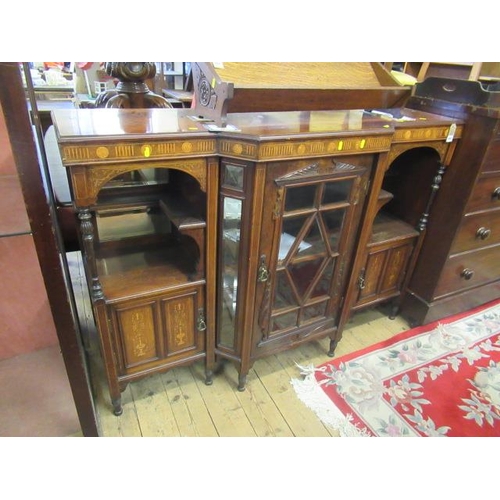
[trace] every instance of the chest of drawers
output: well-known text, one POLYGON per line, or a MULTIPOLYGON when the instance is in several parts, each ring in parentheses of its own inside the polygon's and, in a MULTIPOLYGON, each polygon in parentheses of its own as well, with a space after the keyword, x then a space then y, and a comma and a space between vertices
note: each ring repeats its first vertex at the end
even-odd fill
POLYGON ((462 139, 444 176, 433 210, 424 244, 409 287, 409 292, 403 305, 403 314, 414 324, 425 324, 448 315, 459 313, 500 297, 500 107, 496 104, 497 92, 488 92, 477 82, 456 81, 436 78, 427 81, 418 89, 409 106, 463 119, 465 123, 462 139))

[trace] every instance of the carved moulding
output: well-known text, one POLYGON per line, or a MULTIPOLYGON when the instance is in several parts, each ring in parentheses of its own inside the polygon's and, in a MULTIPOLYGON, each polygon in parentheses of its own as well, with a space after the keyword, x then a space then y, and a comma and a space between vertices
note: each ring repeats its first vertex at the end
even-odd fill
POLYGON ((445 163, 445 158, 451 143, 443 142, 429 141, 427 142, 403 143, 397 144, 393 144, 388 154, 387 166, 386 168, 388 169, 396 158, 405 152, 412 149, 421 148, 427 147, 435 150, 439 155, 441 163, 445 163))
POLYGON ((192 160, 174 161, 157 163, 155 162, 149 162, 145 164, 132 163, 120 164, 93 165, 89 167, 79 166, 73 166, 70 170, 74 199, 77 206, 89 206, 95 203, 99 192, 105 184, 114 178, 122 174, 142 168, 165 168, 184 171, 196 179, 199 183, 202 191, 206 192, 207 188, 206 160, 202 159, 194 159, 192 160))

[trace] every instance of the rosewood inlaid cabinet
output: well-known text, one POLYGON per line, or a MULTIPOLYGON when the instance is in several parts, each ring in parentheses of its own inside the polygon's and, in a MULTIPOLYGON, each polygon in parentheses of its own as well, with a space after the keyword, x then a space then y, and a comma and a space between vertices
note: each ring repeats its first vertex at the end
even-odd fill
POLYGON ((208 385, 218 364, 228 360, 236 365, 239 374, 238 389, 244 390, 247 374, 256 359, 323 337, 329 337, 331 356, 348 319, 356 310, 387 300, 400 301, 419 254, 433 201, 462 129, 461 120, 403 108, 391 110, 318 110, 227 114, 227 126, 217 128, 188 109, 89 109, 53 112, 53 119, 62 160, 68 174, 74 206, 80 225, 81 245, 114 412, 121 413, 120 390, 135 379, 180 365, 204 361, 208 385))

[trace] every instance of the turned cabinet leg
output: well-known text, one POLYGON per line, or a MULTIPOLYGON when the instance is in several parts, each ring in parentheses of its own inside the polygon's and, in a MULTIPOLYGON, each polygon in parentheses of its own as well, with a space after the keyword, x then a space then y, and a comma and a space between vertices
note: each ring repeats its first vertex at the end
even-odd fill
POLYGON ((122 405, 121 402, 121 397, 119 397, 115 399, 112 399, 113 412, 115 416, 119 416, 122 415, 123 411, 122 405))
POLYGON ((246 386, 247 374, 240 374, 238 380, 238 391, 242 392, 245 390, 246 386))
POLYGON ((327 353, 329 357, 333 357, 334 355, 335 350, 337 346, 338 342, 337 338, 335 338, 330 340, 329 349, 328 353, 327 353))
POLYGON ((213 370, 207 368, 205 371, 205 385, 207 385, 208 386, 213 384, 213 370))
POLYGON ((390 310, 389 317, 390 320, 394 320, 397 316, 399 312, 400 307, 399 306, 399 302, 397 303, 392 305, 390 310))

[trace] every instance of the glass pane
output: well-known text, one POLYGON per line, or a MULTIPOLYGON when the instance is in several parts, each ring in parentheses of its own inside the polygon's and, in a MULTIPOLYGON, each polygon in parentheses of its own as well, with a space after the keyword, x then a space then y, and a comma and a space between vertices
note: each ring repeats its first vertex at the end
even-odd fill
POLYGON ((314 206, 316 190, 317 185, 316 184, 312 185, 309 185, 291 188, 287 188, 285 202, 285 211, 290 211, 307 208, 311 208, 314 206))
POLYGON ((320 258, 313 261, 302 262, 289 266, 289 270, 298 293, 300 297, 304 296, 317 275, 320 268, 323 263, 324 259, 320 258))
POLYGON ((284 270, 277 273, 276 284, 276 292, 274 302, 274 309, 280 309, 285 308, 291 306, 296 306, 297 302, 288 278, 287 274, 284 270))
POLYGON ((225 165, 224 170, 224 185, 236 188, 243 191, 243 185, 244 171, 243 167, 236 166, 230 165, 225 165))
MULTIPOLYGON (((283 261, 289 253, 289 252, 297 237, 303 227, 305 222, 309 219, 309 216, 302 216, 298 217, 285 218, 283 221, 282 231, 279 250, 278 261, 283 261)), ((299 252, 307 248, 307 244, 301 244, 299 247, 299 252)))
POLYGON ((308 255, 326 255, 327 249, 325 242, 318 223, 317 216, 315 216, 314 219, 303 240, 299 246, 297 254, 293 257, 300 257, 308 255))
POLYGON ((341 232, 342 226, 346 211, 346 209, 340 209, 322 213, 324 223, 327 230, 330 247, 332 252, 337 252, 340 239, 341 232))
POLYGON ((323 317, 326 315, 326 311, 327 301, 325 301, 320 303, 309 306, 303 308, 302 318, 301 322, 305 322, 323 317))
POLYGON ((349 200, 350 193, 352 185, 352 179, 347 180, 339 181, 334 182, 326 183, 324 189, 322 203, 324 205, 328 204, 341 202, 345 202, 349 200))
POLYGON ((238 282, 238 269, 240 242, 241 221, 242 207, 242 201, 237 199, 226 197, 223 204, 222 249, 221 247, 222 257, 221 282, 222 288, 222 299, 219 329, 219 340, 221 344, 231 347, 234 347, 234 340, 236 324, 236 313, 238 282))
POLYGON ((295 327, 297 324, 297 311, 293 311, 278 316, 274 316, 271 318, 272 324, 272 331, 276 331, 281 330, 288 328, 295 327))
POLYGON ((319 281, 314 288, 310 297, 314 298, 322 296, 330 296, 330 289, 333 272, 334 262, 335 264, 336 259, 331 259, 323 272, 321 277, 319 281))

